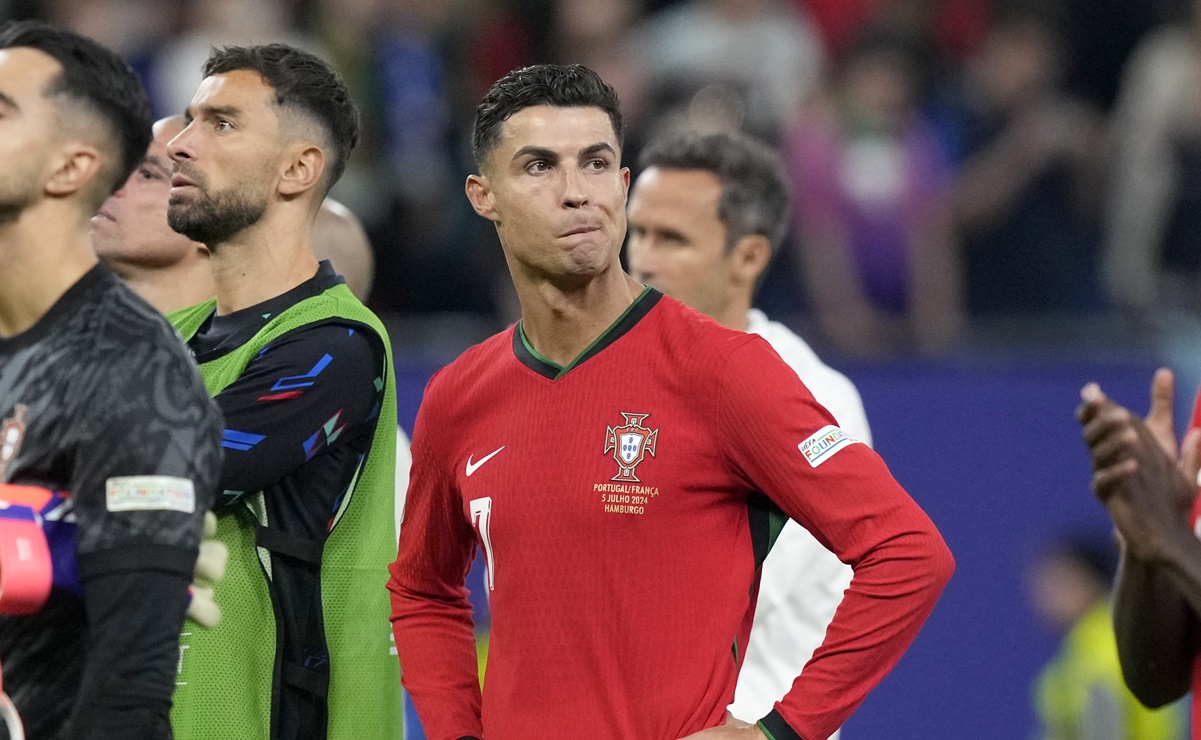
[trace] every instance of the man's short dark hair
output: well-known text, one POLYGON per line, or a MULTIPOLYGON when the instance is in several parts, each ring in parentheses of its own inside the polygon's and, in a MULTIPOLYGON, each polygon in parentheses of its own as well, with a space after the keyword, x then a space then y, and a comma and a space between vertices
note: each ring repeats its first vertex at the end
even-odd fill
POLYGON ((325 61, 312 54, 288 45, 275 44, 248 47, 228 46, 213 50, 203 68, 204 77, 242 70, 257 72, 274 91, 277 105, 296 111, 316 122, 324 130, 332 156, 327 159, 321 195, 326 195, 343 173, 351 150, 357 145, 359 137, 359 113, 343 80, 325 61))
POLYGON ((744 135, 728 133, 702 134, 686 133, 654 141, 644 149, 639 159, 640 169, 698 170, 713 173, 721 183, 721 194, 718 205, 718 216, 727 229, 726 248, 731 249, 742 238, 751 235, 760 235, 769 239, 774 253, 787 233, 791 202, 790 188, 777 156, 770 148, 744 135))
POLYGON ((102 165, 96 191, 96 207, 123 184, 128 176, 144 158, 152 137, 152 115, 148 97, 137 75, 118 55, 89 38, 36 21, 21 21, 0 24, 0 49, 31 48, 50 56, 60 64, 62 71, 43 91, 48 98, 60 98, 91 112, 107 125, 117 152, 116 160, 102 165))
POLYGON ((477 166, 482 167, 484 161, 501 139, 501 126, 509 117, 526 108, 543 105, 558 107, 596 107, 608 114, 619 146, 624 144, 624 125, 616 92, 594 70, 579 64, 566 65, 538 64, 512 71, 494 83, 477 108, 473 132, 473 153, 477 166))

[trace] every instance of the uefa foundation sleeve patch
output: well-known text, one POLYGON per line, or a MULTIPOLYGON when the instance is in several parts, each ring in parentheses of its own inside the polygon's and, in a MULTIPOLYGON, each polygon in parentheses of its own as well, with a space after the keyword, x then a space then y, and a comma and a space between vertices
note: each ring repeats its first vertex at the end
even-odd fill
POLYGON ((839 451, 845 447, 858 442, 836 426, 827 425, 816 432, 798 445, 798 449, 814 469, 832 457, 839 451))
POLYGON ((106 483, 106 509, 112 512, 160 510, 194 513, 195 509, 194 483, 188 479, 166 476, 131 476, 109 478, 106 483))

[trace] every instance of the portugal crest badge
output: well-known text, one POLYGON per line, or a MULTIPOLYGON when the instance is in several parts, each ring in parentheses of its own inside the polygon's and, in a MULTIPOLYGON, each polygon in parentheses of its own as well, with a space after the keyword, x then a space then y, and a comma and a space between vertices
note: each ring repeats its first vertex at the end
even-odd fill
POLYGON ((27 411, 27 407, 18 403, 14 408, 13 416, 3 419, 0 423, 0 482, 5 481, 8 467, 16 457, 20 450, 26 431, 25 415, 27 411))
POLYGON ((610 480, 624 482, 641 482, 634 472, 647 454, 655 457, 658 429, 653 430, 643 426, 642 421, 650 415, 621 412, 626 424, 617 428, 607 427, 604 453, 613 452, 613 456, 619 467, 619 473, 610 480))

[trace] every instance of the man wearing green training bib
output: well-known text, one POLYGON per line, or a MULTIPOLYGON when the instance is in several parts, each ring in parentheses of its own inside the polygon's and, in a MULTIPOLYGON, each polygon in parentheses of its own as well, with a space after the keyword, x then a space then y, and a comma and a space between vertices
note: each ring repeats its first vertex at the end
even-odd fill
POLYGON ((220 479, 218 536, 231 551, 227 573, 214 595, 224 617, 214 630, 184 629, 172 720, 178 740, 300 740, 400 738, 399 668, 389 641, 386 566, 396 552, 394 529, 395 391, 388 339, 381 322, 354 297, 327 262, 317 263, 311 248, 312 225, 322 199, 341 173, 358 136, 358 116, 343 83, 321 59, 288 46, 215 49, 204 67, 204 78, 186 113, 186 127, 167 146, 173 163, 168 218, 171 228, 209 248, 217 298, 170 315, 195 357, 207 387, 225 415, 225 462, 220 479))

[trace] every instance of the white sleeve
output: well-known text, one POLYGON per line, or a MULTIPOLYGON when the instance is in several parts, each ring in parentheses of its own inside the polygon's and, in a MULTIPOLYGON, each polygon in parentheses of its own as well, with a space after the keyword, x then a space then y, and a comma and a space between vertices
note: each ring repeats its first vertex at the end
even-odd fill
POLYGON ((398 540, 404 515, 405 503, 408 489, 410 468, 412 464, 412 457, 409 438, 402 428, 397 426, 395 477, 395 501, 394 505, 395 531, 398 540))

